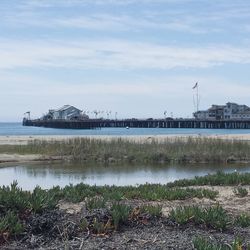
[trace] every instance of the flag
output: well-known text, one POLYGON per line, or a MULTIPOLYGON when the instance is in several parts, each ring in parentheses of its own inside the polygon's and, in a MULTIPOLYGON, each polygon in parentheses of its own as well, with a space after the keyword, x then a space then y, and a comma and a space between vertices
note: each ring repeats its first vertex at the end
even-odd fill
POLYGON ((198 87, 198 83, 197 81, 192 89, 194 89, 198 87))

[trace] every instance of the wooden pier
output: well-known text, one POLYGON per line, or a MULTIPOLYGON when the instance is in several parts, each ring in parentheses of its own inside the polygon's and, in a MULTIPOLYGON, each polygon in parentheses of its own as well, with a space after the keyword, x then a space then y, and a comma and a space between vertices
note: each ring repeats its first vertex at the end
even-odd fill
POLYGON ((126 119, 122 120, 100 119, 92 119, 79 121, 79 120, 74 121, 68 120, 44 120, 38 119, 34 120, 24 119, 22 124, 25 126, 31 126, 52 128, 73 129, 95 129, 108 127, 141 128, 187 128, 210 129, 250 129, 250 120, 208 120, 186 119, 126 119))

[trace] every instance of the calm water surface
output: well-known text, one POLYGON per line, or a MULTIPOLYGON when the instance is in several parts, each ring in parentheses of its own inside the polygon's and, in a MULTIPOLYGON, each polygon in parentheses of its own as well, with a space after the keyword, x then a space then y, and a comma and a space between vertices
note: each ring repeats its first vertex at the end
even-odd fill
MULTIPOLYGON (((178 179, 187 178, 191 178, 209 173, 214 173, 219 170, 232 171, 236 169, 241 172, 250 171, 250 165, 216 166, 205 165, 193 166, 177 166, 173 165, 163 166, 108 166, 110 167, 91 165, 72 165, 56 164, 50 165, 46 163, 38 164, 24 164, 0 165, 0 186, 9 184, 16 180, 23 189, 32 190, 37 184, 43 188, 50 188, 57 185, 62 187, 71 183, 76 184, 82 182, 92 185, 134 185, 148 183, 159 183, 164 184, 178 179)), ((0 136, 23 135, 115 135, 119 136, 126 135, 153 135, 176 134, 200 134, 204 135, 221 134, 250 134, 250 130, 202 129, 176 129, 154 128, 132 128, 128 129, 122 128, 107 128, 92 130, 50 129, 52 128, 29 127, 25 127, 20 123, 0 123, 0 136)))
POLYGON ((4 185, 8 185, 14 181, 12 180, 17 180, 20 187, 26 190, 32 190, 37 184, 43 188, 50 188, 57 185, 63 187, 69 184, 76 184, 82 182, 91 185, 116 185, 120 186, 129 185, 133 185, 149 183, 159 183, 164 184, 179 179, 205 175, 209 173, 214 173, 219 170, 222 170, 228 172, 232 172, 236 169, 240 172, 246 172, 250 171, 250 165, 228 165, 224 166, 198 165, 174 166, 176 165, 138 166, 105 166, 62 164, 54 164, 50 165, 45 163, 29 164, 22 165, 18 164, 6 165, 1 165, 0 172, 0 186, 4 185))
POLYGON ((149 128, 132 128, 128 129, 124 128, 107 128, 88 130, 59 129, 36 127, 30 127, 24 126, 20 123, 0 123, 0 135, 4 136, 15 135, 115 135, 119 136, 124 135, 153 135, 176 134, 200 134, 204 135, 225 134, 250 134, 250 129, 243 130, 233 129, 183 129, 149 128))

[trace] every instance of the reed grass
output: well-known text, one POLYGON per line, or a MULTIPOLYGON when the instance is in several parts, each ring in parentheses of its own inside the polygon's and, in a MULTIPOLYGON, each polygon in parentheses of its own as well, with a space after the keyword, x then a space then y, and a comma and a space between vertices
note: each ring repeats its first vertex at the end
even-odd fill
POLYGON ((53 156, 70 157, 72 161, 113 162, 133 162, 156 163, 178 162, 193 163, 209 162, 212 163, 225 163, 237 161, 250 161, 250 143, 245 141, 233 140, 226 140, 210 138, 193 138, 168 138, 162 141, 152 140, 142 142, 130 141, 119 138, 108 141, 106 140, 86 138, 79 138, 60 141, 49 141, 35 140, 25 145, 0 145, 0 153, 36 154, 41 154, 49 156, 53 156))

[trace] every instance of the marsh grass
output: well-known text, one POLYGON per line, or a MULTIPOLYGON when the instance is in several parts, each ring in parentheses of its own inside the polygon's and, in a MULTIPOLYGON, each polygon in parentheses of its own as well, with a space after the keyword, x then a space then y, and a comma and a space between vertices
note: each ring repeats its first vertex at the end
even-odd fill
POLYGON ((133 162, 150 163, 166 163, 170 162, 191 163, 209 162, 212 163, 225 163, 237 161, 246 161, 250 160, 250 145, 248 142, 235 140, 225 140, 209 138, 193 138, 168 138, 162 141, 152 140, 141 142, 130 141, 119 138, 117 139, 105 140, 85 138, 79 138, 60 141, 49 141, 35 140, 27 144, 29 145, 0 145, 0 153, 36 154, 40 154, 50 156, 58 156, 71 158, 71 160, 80 162, 84 161, 95 162, 103 162, 107 163, 114 162, 124 162, 129 163, 133 162))

